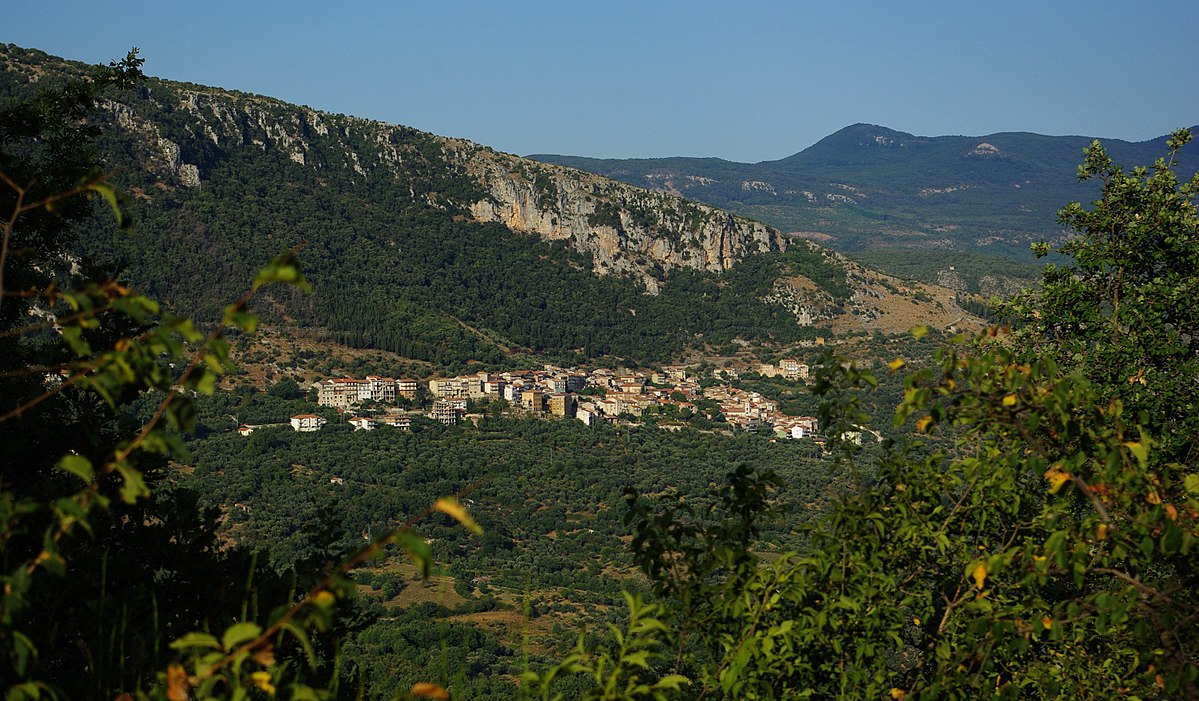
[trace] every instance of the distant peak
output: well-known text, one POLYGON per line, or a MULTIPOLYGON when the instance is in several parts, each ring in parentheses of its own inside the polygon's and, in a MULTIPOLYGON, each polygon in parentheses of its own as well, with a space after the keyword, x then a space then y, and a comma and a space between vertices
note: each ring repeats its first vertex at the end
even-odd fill
POLYGON ((801 153, 816 154, 827 154, 832 153, 843 154, 849 151, 858 151, 901 148, 918 138, 910 134, 874 124, 858 123, 843 128, 819 141, 801 153))
POLYGON ((856 141, 863 146, 894 146, 901 145, 906 141, 915 138, 912 134, 902 132, 879 125, 859 123, 841 129, 824 140, 833 140, 843 143, 850 140, 856 141))
POLYGON ((859 123, 846 127, 833 134, 833 135, 845 133, 880 135, 909 138, 913 138, 912 134, 895 130, 884 126, 864 123, 859 123))

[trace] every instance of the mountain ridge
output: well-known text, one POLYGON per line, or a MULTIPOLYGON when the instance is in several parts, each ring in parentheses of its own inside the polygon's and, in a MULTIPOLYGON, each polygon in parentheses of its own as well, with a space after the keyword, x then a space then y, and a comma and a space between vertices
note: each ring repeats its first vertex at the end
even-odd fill
MULTIPOLYGON (((384 171, 400 178, 409 174, 404 158, 436 162, 449 168, 424 196, 428 205, 459 209, 480 222, 502 222, 509 228, 567 244, 594 258, 597 274, 624 273, 636 275, 652 294, 658 289, 662 272, 679 266, 720 273, 747 255, 783 249, 787 241, 769 227, 697 202, 684 203, 670 196, 642 191, 584 172, 564 173, 559 166, 537 163, 459 138, 441 136, 402 125, 296 106, 274 98, 220 88, 151 78, 141 103, 106 100, 102 106, 122 130, 139 132, 153 147, 141 149, 140 157, 176 186, 199 187, 229 147, 249 146, 280 153, 298 165, 318 168, 345 167, 365 179, 384 171), (463 176, 474 181, 478 188, 437 188, 463 176), (157 101, 153 116, 147 116, 146 103, 157 101), (167 121, 175 130, 169 135, 157 121, 167 121), (318 136, 336 143, 317 145, 318 136), (413 153, 424 149, 442 153, 413 153)), ((56 71, 81 71, 81 65, 8 44, 0 54, 6 70, 37 78, 39 69, 30 60, 53 63, 56 71)))
MULTIPOLYGON (((518 158, 469 141, 215 88, 150 79, 141 87, 112 97, 100 106, 98 147, 116 184, 132 195, 129 210, 141 224, 129 235, 93 230, 81 232, 78 255, 105 267, 144 293, 201 318, 219 316, 222 300, 235 298, 262 263, 299 243, 314 296, 282 294, 264 299, 274 321, 324 331, 331 340, 362 348, 378 348, 454 370, 472 363, 511 364, 513 355, 535 354, 569 363, 606 356, 661 362, 689 349, 794 343, 831 333, 831 328, 890 330, 879 295, 915 296, 898 281, 876 286, 834 252, 806 242, 794 246, 774 228, 702 204, 579 171, 518 158)), ((83 68, 36 51, 3 45, 0 51, 0 104, 83 68)), ((961 317, 950 291, 941 291, 938 304, 920 302, 942 327, 961 317)))
MULTIPOLYGON (((1077 183, 1076 168, 1093 137, 1045 135, 1016 131, 977 136, 917 136, 874 124, 852 124, 787 157, 750 164, 711 158, 601 159, 533 153, 530 158, 577 167, 639 185, 680 194, 760 220, 796 235, 817 239, 844 252, 893 247, 974 250, 1013 256, 1025 252, 1030 241, 1059 239, 1064 233, 1056 219, 1057 210, 1069 201, 1090 199, 1097 191, 1093 184, 1077 183)), ((1149 164, 1165 154, 1165 136, 1140 142, 1102 139, 1116 163, 1149 164)), ((1180 172, 1199 171, 1199 156, 1183 152, 1180 172)))

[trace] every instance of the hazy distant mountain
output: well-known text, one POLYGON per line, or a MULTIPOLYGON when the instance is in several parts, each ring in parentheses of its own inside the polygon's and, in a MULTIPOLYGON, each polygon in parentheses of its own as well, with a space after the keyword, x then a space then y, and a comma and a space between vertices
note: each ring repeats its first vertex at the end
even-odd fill
MULTIPOLYGON (((1092 137, 1070 136, 1058 137, 1016 132, 979 136, 921 137, 875 125, 857 124, 834 133, 801 152, 779 160, 748 165, 711 158, 682 158, 610 160, 539 154, 529 158, 574 167, 646 187, 672 192, 755 218, 789 232, 798 232, 844 251, 896 246, 992 250, 997 253, 1025 252, 1029 241, 1054 238, 1061 233, 1055 212, 1068 201, 1092 199, 1098 193, 1094 184, 1078 184, 1075 171, 1092 137)), ((1101 138, 1116 162, 1129 166, 1148 165, 1165 155, 1165 136, 1138 143, 1101 138)), ((1199 150, 1183 150, 1180 171, 1188 175, 1199 169, 1199 150)))

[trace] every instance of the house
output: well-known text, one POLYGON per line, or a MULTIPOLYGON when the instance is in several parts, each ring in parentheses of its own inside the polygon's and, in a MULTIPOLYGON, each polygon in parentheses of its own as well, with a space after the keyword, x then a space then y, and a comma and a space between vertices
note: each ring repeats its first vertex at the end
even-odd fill
POLYGON ((254 427, 246 425, 241 425, 236 429, 239 434, 243 436, 248 436, 254 431, 254 427))
POLYGON ((367 376, 366 380, 369 390, 369 398, 375 401, 390 402, 394 402, 396 398, 396 388, 394 379, 376 376, 367 376))
POLYGON ((687 366, 664 366, 662 369, 673 381, 680 382, 687 380, 687 366))
POLYGON ((429 418, 447 425, 456 424, 462 417, 465 413, 465 409, 452 400, 436 400, 429 414, 429 418))
POLYGON ((779 367, 780 374, 789 379, 807 380, 809 376, 809 366, 794 359, 787 358, 780 360, 779 367))
POLYGON ((642 415, 651 402, 638 395, 632 394, 626 394, 624 395, 618 395, 612 398, 616 406, 616 410, 612 415, 628 414, 632 416, 638 417, 642 415))
POLYGON ((464 388, 467 397, 474 399, 483 398, 486 394, 485 385, 489 378, 489 374, 480 372, 475 375, 462 376, 458 378, 464 388))
POLYGON ((545 396, 544 392, 537 390, 526 390, 520 393, 520 402, 523 407, 534 413, 543 413, 545 410, 545 396))
POLYGON ((582 374, 575 374, 573 373, 566 376, 566 392, 577 392, 583 389, 587 386, 587 376, 582 374))
POLYGON ((320 430, 326 423, 325 419, 316 415, 310 414, 299 414, 291 417, 290 422, 294 431, 301 432, 312 432, 320 430))
POLYGON ((862 443, 862 431, 844 431, 839 436, 840 440, 852 443, 860 446, 862 443))
POLYGON ((576 414, 577 408, 577 399, 575 395, 566 393, 552 394, 549 399, 549 408, 552 415, 556 416, 573 418, 576 414))
POLYGON ((484 384, 488 376, 487 372, 479 374, 460 376, 452 378, 441 378, 430 380, 429 385, 430 392, 434 397, 447 398, 480 398, 485 395, 484 384))
POLYGON ((370 399, 370 384, 365 380, 360 380, 344 378, 333 378, 321 382, 318 387, 318 405, 339 408, 347 408, 358 403, 364 397, 370 399))
POLYGON ((411 416, 407 414, 388 414, 375 419, 379 424, 385 426, 389 426, 403 430, 409 430, 411 427, 411 416))
POLYGON ((377 425, 376 421, 373 418, 354 416, 347 421, 354 426, 354 430, 373 430, 377 425))
POLYGON ((398 396, 411 400, 416 398, 418 388, 416 379, 397 379, 395 382, 395 391, 398 396))
POLYGON ((429 393, 435 397, 442 398, 465 396, 465 390, 457 379, 449 378, 436 378, 429 381, 429 393))

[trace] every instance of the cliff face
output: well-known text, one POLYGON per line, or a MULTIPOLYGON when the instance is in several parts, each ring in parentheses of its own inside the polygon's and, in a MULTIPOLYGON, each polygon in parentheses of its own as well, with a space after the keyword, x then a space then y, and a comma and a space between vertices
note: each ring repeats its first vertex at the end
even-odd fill
POLYGON ((660 273, 678 266, 721 273, 749 254, 782 250, 786 244, 777 229, 672 195, 646 190, 568 168, 543 164, 484 149, 467 142, 450 141, 449 160, 472 176, 485 190, 487 196, 470 204, 469 210, 476 220, 501 222, 513 230, 534 233, 546 239, 566 241, 579 251, 592 255, 597 273, 630 272, 642 277, 651 293, 657 291, 660 273))
MULTIPOLYGON (((413 200, 482 222, 499 222, 513 230, 564 243, 592 257, 595 273, 629 273, 642 280, 650 293, 656 293, 666 270, 682 267, 720 273, 750 254, 782 250, 787 244, 776 229, 671 194, 647 190, 567 167, 545 164, 501 153, 467 141, 436 136, 402 126, 322 112, 263 97, 153 79, 139 92, 102 105, 141 173, 134 189, 202 188, 222 160, 246 148, 351 185, 391 177, 413 200)), ((78 71, 78 67, 44 56, 35 64, 0 49, 0 67, 14 74, 24 74, 31 85, 47 73, 78 71)))

